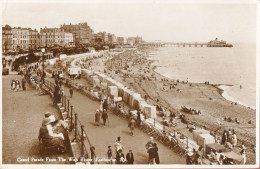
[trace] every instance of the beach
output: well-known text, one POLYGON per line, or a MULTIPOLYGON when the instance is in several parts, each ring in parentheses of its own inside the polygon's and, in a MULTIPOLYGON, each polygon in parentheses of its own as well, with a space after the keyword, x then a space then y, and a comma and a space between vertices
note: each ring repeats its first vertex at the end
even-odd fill
MULTIPOLYGON (((203 112, 200 116, 196 115, 186 114, 185 115, 190 121, 192 123, 199 127, 207 129, 216 134, 217 137, 221 137, 224 130, 228 130, 230 128, 235 130, 237 135, 238 141, 240 145, 243 143, 248 147, 248 156, 250 156, 250 164, 255 164, 255 154, 250 148, 256 144, 256 112, 255 110, 226 99, 222 95, 224 91, 218 85, 199 83, 193 83, 185 81, 181 81, 177 82, 177 79, 168 78, 155 71, 157 67, 154 64, 154 60, 149 59, 151 50, 157 50, 159 49, 144 48, 133 51, 127 51, 114 57, 111 59, 100 59, 92 60, 91 69, 97 71, 104 72, 104 68, 106 69, 107 75, 120 82, 132 90, 141 94, 142 98, 146 99, 147 103, 154 105, 160 105, 166 109, 168 114, 173 111, 178 116, 181 112, 181 107, 184 106, 203 112), (235 117, 239 120, 239 124, 232 122, 223 121, 224 117, 231 117, 234 121, 235 117), (174 84, 174 88, 170 88, 170 84, 174 84), (251 124, 247 123, 251 120, 251 124)), ((192 138, 192 134, 182 124, 178 124, 176 128, 186 135, 192 138)))
POLYGON ((157 59, 153 64, 157 66, 156 71, 165 76, 172 79, 187 80, 194 83, 203 83, 208 80, 212 84, 219 84, 222 89, 225 89, 223 95, 227 99, 233 101, 251 108, 255 109, 256 105, 255 99, 256 91, 256 64, 255 66, 256 59, 256 55, 255 53, 256 49, 254 44, 246 43, 234 43, 234 47, 230 48, 216 48, 194 47, 179 47, 167 46, 159 48, 157 51, 151 53, 151 59, 157 59))

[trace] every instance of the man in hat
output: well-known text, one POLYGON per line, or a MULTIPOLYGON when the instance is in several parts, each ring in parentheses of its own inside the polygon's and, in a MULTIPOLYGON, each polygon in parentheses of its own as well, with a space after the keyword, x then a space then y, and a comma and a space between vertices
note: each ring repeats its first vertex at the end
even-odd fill
POLYGON ((43 124, 45 119, 48 118, 50 118, 53 122, 52 121, 53 127, 53 128, 57 128, 57 127, 61 126, 65 129, 67 129, 67 124, 62 120, 57 120, 54 115, 50 112, 45 112, 44 117, 44 119, 42 125, 45 125, 43 124))
POLYGON ((106 124, 107 119, 108 121, 108 115, 105 108, 104 111, 102 113, 103 124, 105 127, 106 124))
POLYGON ((146 149, 148 149, 149 145, 153 146, 154 142, 154 141, 153 137, 150 137, 148 142, 146 144, 146 149))
POLYGON ((154 144, 149 144, 148 146, 148 150, 147 151, 149 160, 149 164, 156 164, 155 160, 156 154, 155 149, 153 145, 154 144))

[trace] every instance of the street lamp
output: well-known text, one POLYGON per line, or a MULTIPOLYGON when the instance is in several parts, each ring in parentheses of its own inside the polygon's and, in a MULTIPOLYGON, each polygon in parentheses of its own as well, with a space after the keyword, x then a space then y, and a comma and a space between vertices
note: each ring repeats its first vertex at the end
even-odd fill
POLYGON ((44 85, 44 58, 45 48, 43 48, 41 49, 42 53, 42 81, 44 85))
POLYGON ((24 58, 26 59, 26 76, 28 73, 28 64, 27 66, 28 62, 27 64, 28 60, 28 57, 24 58))

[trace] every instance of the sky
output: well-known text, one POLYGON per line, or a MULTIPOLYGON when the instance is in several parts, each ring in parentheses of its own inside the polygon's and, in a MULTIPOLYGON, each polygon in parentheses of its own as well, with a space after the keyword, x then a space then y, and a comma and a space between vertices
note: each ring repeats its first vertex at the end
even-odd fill
POLYGON ((55 3, 48 1, 39 3, 26 2, 28 3, 21 3, 9 1, 5 1, 2 5, 1 16, 2 14, 2 25, 8 24, 13 27, 15 26, 28 27, 39 29, 42 27, 60 27, 61 24, 75 24, 81 22, 87 22, 95 33, 102 31, 125 37, 136 36, 142 36, 144 40, 149 41, 160 40, 174 42, 205 42, 217 38, 232 42, 256 43, 256 18, 257 8, 253 1, 238 3, 230 2, 232 3, 214 3, 204 2, 196 3, 193 1, 190 3, 171 3, 168 1, 153 1, 140 2, 135 1, 122 3, 118 1, 108 1, 101 3, 86 2, 68 3, 60 1, 55 3))

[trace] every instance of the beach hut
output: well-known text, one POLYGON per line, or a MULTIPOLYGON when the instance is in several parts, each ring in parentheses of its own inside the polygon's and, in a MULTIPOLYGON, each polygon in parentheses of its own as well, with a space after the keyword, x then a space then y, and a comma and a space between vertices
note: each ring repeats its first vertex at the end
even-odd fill
POLYGON ((124 93, 124 89, 127 89, 124 87, 118 87, 118 96, 123 98, 124 93))
POLYGON ((130 96, 129 103, 128 103, 131 108, 134 108, 134 101, 138 99, 141 99, 141 95, 138 93, 132 93, 130 96))
POLYGON ((226 152, 226 148, 224 146, 217 143, 212 143, 210 144, 206 144, 206 154, 208 154, 212 151, 210 150, 214 150, 218 152, 219 151, 226 152))
POLYGON ((92 84, 94 85, 95 83, 95 79, 99 80, 97 76, 94 75, 90 76, 91 81, 90 79, 91 83, 92 84))
POLYGON ((234 163, 235 164, 241 164, 243 159, 241 155, 236 153, 232 151, 231 152, 227 152, 223 154, 227 157, 225 158, 227 158, 231 159, 234 163))
POLYGON ((156 106, 152 106, 148 104, 143 100, 142 100, 140 104, 140 108, 142 112, 146 114, 147 118, 154 118, 152 119, 156 118, 156 106))
POLYGON ((91 81, 91 76, 93 76, 93 72, 89 70, 85 69, 83 71, 86 75, 87 80, 91 81))
POLYGON ((49 61, 50 65, 54 65, 56 63, 56 59, 50 59, 49 61))
POLYGON ((118 97, 118 88, 115 86, 108 86, 108 90, 109 94, 115 97, 118 97))
POLYGON ((135 92, 129 90, 129 89, 126 88, 122 91, 124 91, 123 96, 123 101, 128 104, 130 96, 131 95, 133 95, 131 94, 135 92))
POLYGON ((98 78, 94 78, 93 81, 93 87, 100 87, 100 82, 98 78))
POLYGON ((204 134, 199 134, 197 140, 198 145, 202 146, 203 147, 204 155, 206 155, 206 144, 210 144, 215 143, 215 138, 211 135, 208 133, 204 134))
POLYGON ((119 88, 123 88, 124 86, 124 85, 118 82, 115 82, 115 85, 119 88))
POLYGON ((143 110, 143 106, 141 106, 147 104, 145 100, 143 99, 140 100, 138 100, 138 108, 136 109, 140 109, 142 111, 143 110))
POLYGON ((101 89, 102 89, 106 90, 107 88, 107 83, 103 82, 101 82, 101 89))
POLYGON ((104 82, 104 79, 108 77, 107 76, 101 73, 100 72, 99 77, 101 82, 104 82))
POLYGON ((193 130, 193 140, 197 142, 198 138, 199 133, 200 134, 204 134, 208 133, 209 135, 210 131, 203 129, 195 129, 197 130, 193 130))
POLYGON ((113 84, 113 79, 109 77, 108 77, 104 79, 104 82, 106 82, 108 86, 115 86, 114 82, 113 84))

